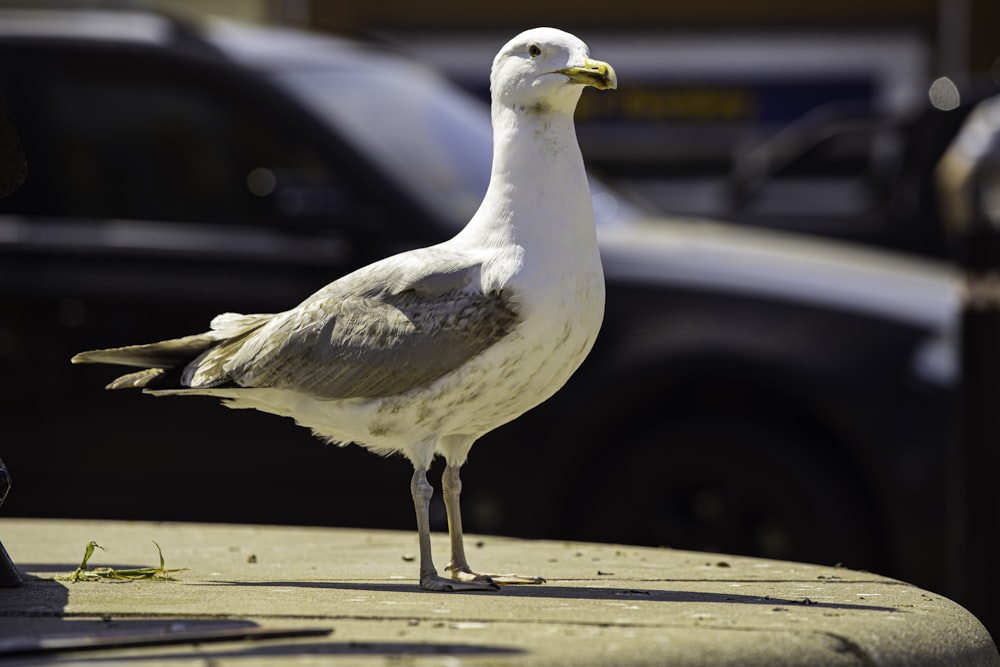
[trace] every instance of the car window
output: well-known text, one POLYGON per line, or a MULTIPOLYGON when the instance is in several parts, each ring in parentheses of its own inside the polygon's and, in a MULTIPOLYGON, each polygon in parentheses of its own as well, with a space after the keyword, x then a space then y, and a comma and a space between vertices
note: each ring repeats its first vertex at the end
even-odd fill
POLYGON ((406 66, 403 72, 391 68, 356 71, 345 69, 314 69, 284 71, 275 80, 322 116, 341 128, 346 139, 353 142, 358 149, 373 156, 399 184, 449 220, 462 225, 474 213, 486 191, 491 171, 492 137, 488 111, 474 101, 440 84, 439 80, 418 67, 406 66))
MULTIPOLYGON (((409 193, 457 227, 465 224, 478 207, 489 183, 492 158, 492 135, 489 106, 423 68, 394 59, 391 66, 356 71, 345 68, 319 68, 287 69, 276 74, 275 81, 340 130, 345 138, 380 164, 409 193)), ((591 188, 597 224, 607 226, 640 217, 639 210, 618 193, 591 176, 591 188)))
POLYGON ((349 199, 358 195, 322 155, 308 137, 264 112, 267 106, 253 96, 252 89, 230 85, 218 67, 210 77, 185 61, 106 49, 99 52, 12 54, 0 50, 0 84, 29 158, 29 176, 24 188, 0 203, 0 212, 43 216, 271 225, 332 216, 359 207, 349 199))

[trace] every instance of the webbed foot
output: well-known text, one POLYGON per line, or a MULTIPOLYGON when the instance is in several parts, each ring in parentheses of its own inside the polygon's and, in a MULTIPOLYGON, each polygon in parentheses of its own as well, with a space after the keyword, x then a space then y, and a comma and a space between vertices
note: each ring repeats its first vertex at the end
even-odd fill
POLYGON ((490 577, 478 577, 465 579, 459 578, 447 578, 434 574, 420 576, 420 586, 423 590, 442 592, 479 591, 494 591, 499 590, 499 586, 490 577))
POLYGON ((507 585, 536 585, 545 583, 545 578, 534 576, 526 576, 514 574, 486 574, 476 572, 467 567, 454 567, 450 566, 447 568, 451 573, 451 579, 464 582, 489 581, 498 586, 507 585))

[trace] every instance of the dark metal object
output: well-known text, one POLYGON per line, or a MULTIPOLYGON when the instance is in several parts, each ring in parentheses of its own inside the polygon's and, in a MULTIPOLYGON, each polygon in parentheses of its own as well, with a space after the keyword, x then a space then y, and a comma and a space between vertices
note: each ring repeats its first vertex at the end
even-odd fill
MULTIPOLYGON (((19 139, 2 98, 0 98, 0 198, 5 197, 19 187, 25 181, 27 170, 27 162, 19 139)), ((21 584, 21 577, 0 541, 0 587, 15 587, 21 584)), ((1 507, 11 487, 10 475, 0 459, 0 505, 1 507)))
MULTIPOLYGON (((961 353, 962 385, 960 437, 957 454, 957 480, 958 529, 956 573, 959 578, 960 602, 976 615, 994 637, 1000 636, 1000 611, 996 603, 1000 590, 995 577, 996 528, 1000 520, 1000 410, 996 404, 1000 393, 1000 298, 995 294, 1000 287, 1000 276, 983 273, 967 266, 967 289, 970 293, 995 292, 990 298, 972 297, 966 302, 962 316, 961 353)), ((995 264, 1000 267, 1000 237, 977 240, 982 249, 990 248, 995 264)))
POLYGON ((2 97, 0 100, 0 197, 5 197, 22 185, 26 178, 27 172, 27 163, 25 155, 17 134, 8 114, 2 97))
POLYGON ((0 461, 0 506, 2 506, 11 487, 11 477, 1 459, 0 461))
MULTIPOLYGON (((22 582, 18 572, 3 546, 2 542, 0 542, 0 587, 14 587, 19 586, 22 582)), ((11 487, 11 478, 1 459, 0 461, 0 505, 1 507, 11 487)))
POLYGON ((942 202, 958 258, 964 272, 964 294, 961 327, 961 436, 955 455, 955 557, 952 569, 959 601, 971 611, 996 638, 1000 632, 1000 610, 996 603, 1000 590, 995 573, 995 531, 1000 519, 1000 410, 996 404, 1000 394, 1000 96, 978 104, 937 167, 942 202))

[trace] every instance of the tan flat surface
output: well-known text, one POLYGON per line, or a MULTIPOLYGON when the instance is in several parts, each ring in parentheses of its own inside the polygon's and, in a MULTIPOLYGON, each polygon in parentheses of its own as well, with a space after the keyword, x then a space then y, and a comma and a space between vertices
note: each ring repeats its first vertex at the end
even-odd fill
MULTIPOLYGON (((316 528, 0 519, 0 539, 21 571, 42 578, 15 589, 0 589, 0 649, 5 638, 81 635, 113 637, 119 633, 260 627, 333 629, 328 637, 191 644, 10 657, 3 664, 42 664, 104 659, 144 660, 142 664, 295 664, 646 665, 1000 665, 1000 657, 986 630, 970 613, 948 599, 892 579, 846 569, 674 550, 472 536, 466 543, 475 569, 545 576, 549 583, 480 593, 430 593, 418 590, 415 533, 316 528), (50 578, 73 571, 91 539, 107 547, 93 556, 90 566, 137 567, 158 565, 155 541, 162 546, 167 568, 188 568, 173 581, 67 583, 50 578)), ((434 537, 438 567, 446 563, 446 537, 434 537)))

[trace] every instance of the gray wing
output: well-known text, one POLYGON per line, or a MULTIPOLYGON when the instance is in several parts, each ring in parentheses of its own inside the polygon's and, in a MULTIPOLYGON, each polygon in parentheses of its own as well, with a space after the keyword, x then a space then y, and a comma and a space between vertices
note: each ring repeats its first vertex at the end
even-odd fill
POLYGON ((301 391, 325 398, 371 398, 399 394, 430 382, 461 366, 510 332, 520 319, 504 293, 483 294, 478 285, 480 265, 453 263, 431 271, 422 266, 367 272, 336 283, 318 292, 294 310, 278 315, 248 337, 210 349, 189 366, 186 383, 193 387, 218 385, 222 380, 246 387, 272 387, 301 391))

